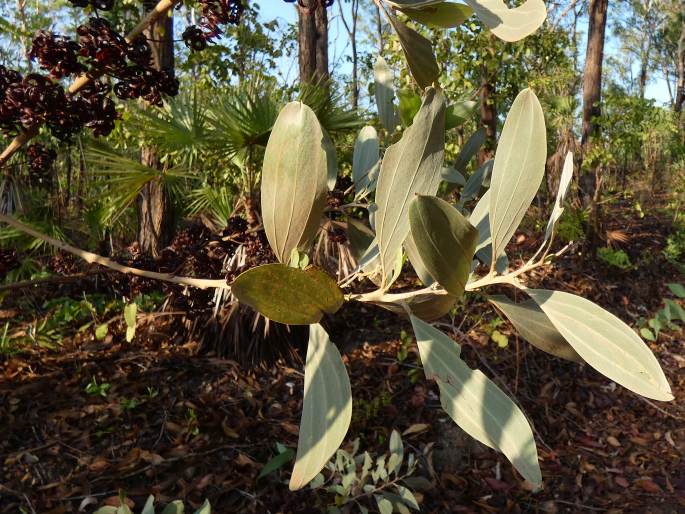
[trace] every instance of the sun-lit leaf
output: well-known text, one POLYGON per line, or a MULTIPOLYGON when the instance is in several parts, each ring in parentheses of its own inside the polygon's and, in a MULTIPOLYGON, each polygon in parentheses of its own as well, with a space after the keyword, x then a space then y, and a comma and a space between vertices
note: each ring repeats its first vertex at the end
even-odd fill
POLYGON ((418 195, 411 204, 409 216, 412 236, 424 265, 429 274, 452 295, 458 298, 462 296, 468 278, 478 236, 478 232, 457 209, 447 202, 436 197, 418 195))
POLYGON ((531 289, 526 291, 544 312, 555 327, 580 356, 584 360, 595 369, 617 383, 632 391, 652 399, 666 401, 673 399, 670 386, 657 360, 647 346, 632 329, 617 317, 588 300, 573 294, 557 291, 531 289))
POLYGON ((388 465, 388 473, 398 473, 402 464, 404 456, 404 447, 399 431, 393 430, 390 437, 389 446, 391 456, 388 465), (392 466, 390 463, 392 460, 392 466))
POLYGON ((551 322, 547 316, 534 301, 530 299, 520 303, 516 303, 503 296, 498 295, 490 297, 489 301, 495 305, 509 320, 514 326, 520 335, 531 344, 539 349, 557 357, 576 362, 583 362, 581 358, 569 343, 563 337, 551 322))
POLYGON ((401 498, 404 503, 413 509, 418 511, 419 507, 418 503, 413 493, 407 488, 398 484, 396 487, 401 498))
POLYGON ((124 318, 126 325, 126 341, 131 342, 135 336, 136 329, 137 323, 137 303, 130 303, 124 307, 124 318))
POLYGON ((287 262, 294 247, 305 251, 317 232, 326 201, 330 164, 330 153, 326 151, 324 133, 313 111, 305 103, 291 102, 282 109, 274 126, 266 148, 262 170, 261 203, 264 228, 269 242, 280 262, 287 262))
POLYGON ((380 153, 378 136, 375 128, 371 126, 365 126, 359 133, 355 143, 353 155, 352 176, 355 187, 355 191, 360 194, 366 191, 373 191, 375 188, 377 176, 380 166, 380 153))
POLYGON ((399 115, 403 126, 406 127, 412 124, 414 117, 418 112, 421 106, 421 98, 418 94, 411 90, 406 89, 398 90, 399 106, 399 115))
POLYGON ((394 75, 392 70, 385 61, 382 56, 378 56, 374 66, 375 92, 375 96, 379 119, 386 130, 391 133, 394 131, 398 122, 394 101, 395 94, 394 89, 394 75))
POLYGON ((208 499, 205 499, 205 500, 198 510, 195 511, 194 514, 211 514, 211 507, 210 503, 208 499))
POLYGON ((463 0, 468 4, 483 23, 499 38, 508 42, 518 41, 535 32, 545 20, 547 15, 545 4, 543 0, 526 0, 523 4, 510 9, 503 0, 463 0))
POLYGON ((539 188, 544 173, 546 158, 546 132, 543 111, 537 98, 531 90, 525 88, 515 99, 507 117, 499 140, 493 165, 490 192, 490 217, 493 257, 503 253, 504 249, 518 227, 539 188))
POLYGON ((406 8, 401 11, 415 21, 431 27, 442 28, 450 28, 459 26, 468 18, 472 15, 473 11, 469 6, 462 4, 450 2, 443 2, 417 9, 406 8))
POLYGON ((325 313, 333 314, 342 306, 343 296, 334 279, 322 270, 313 267, 303 270, 280 264, 266 264, 251 269, 238 276, 231 285, 231 291, 240 302, 253 308, 271 320, 290 325, 304 325, 317 323, 325 313))
POLYGON ((400 21, 394 15, 389 15, 390 22, 398 36, 400 43, 405 55, 410 72, 418 85, 422 90, 431 86, 438 79, 440 72, 439 67, 433 52, 431 42, 421 35, 400 21))
POLYGON ((400 300, 394 299, 392 295, 384 295, 369 302, 401 316, 407 316, 406 309, 409 309, 410 313, 420 319, 427 321, 432 321, 440 318, 450 312, 456 303, 457 298, 449 294, 437 294, 432 292, 428 293, 424 292, 411 295, 400 300))
POLYGON ((427 378, 437 381, 440 391, 441 405, 450 417, 467 433, 484 444, 503 453, 510 461, 523 477, 536 486, 540 485, 542 480, 535 443, 532 430, 526 418, 517 405, 480 371, 472 369, 460 358, 460 346, 450 338, 432 326, 412 316, 411 321, 417 341, 421 358, 427 378))
POLYGON ((291 491, 302 488, 315 478, 338 448, 344 439, 351 421, 352 405, 351 387, 346 369, 338 350, 320 324, 311 325, 305 368, 303 409, 301 419, 296 460, 289 486, 291 491))
POLYGON ((429 88, 425 94, 421 108, 412 125, 406 129, 400 141, 387 149, 381 165, 376 194, 378 209, 376 216, 376 227, 383 277, 387 277, 394 265, 397 254, 409 232, 409 223, 408 214, 410 202, 416 194, 436 194, 439 185, 444 156, 444 145, 445 141, 444 122, 445 98, 440 90, 429 88))
POLYGON ((374 495, 380 514, 392 514, 393 510, 393 505, 391 501, 384 497, 379 495, 374 495))
POLYGON ((566 156, 555 201, 546 229, 544 238, 539 250, 536 254, 536 256, 542 251, 546 244, 550 241, 556 224, 560 218, 564 211, 564 202, 571 182, 573 178, 573 154, 569 151, 566 156))

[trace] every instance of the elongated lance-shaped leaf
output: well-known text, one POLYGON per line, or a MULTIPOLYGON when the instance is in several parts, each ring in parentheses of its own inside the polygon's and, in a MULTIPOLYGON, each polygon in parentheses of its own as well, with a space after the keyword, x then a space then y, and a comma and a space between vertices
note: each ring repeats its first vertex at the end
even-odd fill
MULTIPOLYGON (((485 264, 490 264, 492 260, 492 241, 490 233, 490 221, 489 217, 490 201, 490 190, 488 189, 483 195, 477 203, 468 219, 471 224, 477 229, 479 234, 475 252, 479 261, 485 264)), ((508 267, 508 259, 503 249, 502 252, 497 256, 495 268, 497 272, 504 274, 508 267)))
POLYGON ((462 190, 458 204, 461 209, 464 205, 469 201, 478 196, 484 182, 492 172, 494 162, 492 159, 485 162, 468 178, 466 183, 462 190))
POLYGON ((486 132, 484 127, 481 127, 469 137, 469 139, 465 142, 456 158, 454 168, 463 173, 465 171, 468 164, 473 158, 484 143, 486 139, 486 132))
POLYGON ((563 337, 586 362, 599 372, 626 388, 643 396, 657 400, 668 401, 673 399, 670 386, 657 360, 648 347, 633 330, 617 317, 588 300, 566 292, 533 289, 525 291, 540 307, 563 337))
POLYGON ((335 145, 327 132, 322 126, 323 140, 323 146, 326 153, 327 161, 327 187, 329 191, 332 191, 335 187, 337 181, 338 165, 335 145))
POLYGON ((401 46, 405 55, 410 72, 418 85, 422 90, 432 85, 438 79, 440 72, 439 67, 433 52, 431 42, 397 19, 394 15, 388 14, 390 22, 398 36, 401 46))
POLYGON ((473 10, 468 6, 460 3, 446 2, 442 2, 420 8, 405 8, 400 10, 409 17, 418 22, 431 27, 442 28, 452 28, 460 25, 473 14, 473 10))
POLYGON ((383 159, 379 176, 376 194, 377 209, 375 227, 379 246, 382 272, 384 277, 388 276, 394 264, 397 254, 409 232, 409 223, 408 214, 410 202, 416 194, 434 195, 439 185, 444 156, 445 133, 444 128, 445 97, 439 89, 427 88, 421 108, 412 125, 406 129, 400 141, 388 148, 383 159))
POLYGON ((533 299, 529 299, 520 303, 516 303, 501 295, 497 295, 487 299, 500 310, 514 326, 520 335, 531 344, 541 350, 560 358, 576 362, 584 362, 573 348, 564 338, 533 299))
POLYGON ((573 161, 573 154, 569 151, 566 156, 554 205, 546 228, 544 240, 532 260, 544 249, 547 243, 551 240, 556 224, 560 218, 564 211, 563 205, 573 177, 574 166, 573 161))
POLYGON ((400 316, 406 317, 408 308, 409 313, 425 321, 432 321, 440 318, 450 312, 456 303, 457 298, 451 295, 442 293, 414 291, 405 295, 401 294, 387 294, 381 295, 376 298, 368 300, 368 302, 383 308, 400 316))
POLYGON ((515 99, 505 122, 496 152, 492 174, 490 192, 490 217, 493 254, 493 258, 502 253, 519 225, 539 188, 544 172, 546 157, 546 133, 543 112, 537 97, 530 89, 524 89, 515 99))
POLYGON ((409 217, 412 237, 420 254, 421 260, 432 277, 453 296, 460 298, 463 294, 469 274, 478 236, 478 232, 457 209, 447 202, 437 197, 419 195, 411 202, 409 217))
POLYGON ((262 172, 261 201, 264 228, 270 245, 280 262, 288 262, 293 249, 306 250, 316 233, 325 207, 330 158, 326 150, 324 133, 313 111, 306 105, 300 102, 291 102, 282 109, 275 123, 266 148, 262 172))
POLYGON ((504 41, 511 42, 518 41, 535 32, 542 24, 546 18, 547 14, 546 8, 543 0, 526 0, 522 5, 510 9, 503 0, 464 0, 493 34, 504 41))
POLYGON ((251 269, 238 276, 231 285, 231 291, 241 303, 248 305, 270 319, 281 323, 293 325, 306 325, 319 322, 324 313, 333 314, 343 305, 343 295, 335 280, 322 270, 312 267, 303 270, 282 264, 266 264, 251 269))
POLYGON ((289 485, 290 490, 296 490, 305 486, 318 474, 338 448, 344 439, 351 420, 352 402, 350 381, 339 351, 319 324, 311 325, 305 366, 303 411, 300 426, 296 459, 289 485))
POLYGON ((353 157, 352 174, 355 190, 359 194, 375 189, 375 185, 380 165, 380 153, 378 136, 375 128, 371 126, 365 126, 359 133, 355 142, 353 157))
POLYGON ((394 101, 395 96, 394 87, 394 75, 392 70, 388 65, 382 56, 379 55, 374 65, 375 95, 379 119, 386 130, 390 133, 394 132, 398 121, 394 101))
POLYGON ((480 371, 471 369, 460 357, 460 346, 450 338, 432 326, 412 316, 411 321, 417 341, 420 355, 427 378, 435 380, 439 387, 442 407, 453 420, 467 433, 484 444, 503 453, 524 478, 536 486, 540 485, 542 481, 537 452, 532 430, 526 418, 517 405, 480 371))

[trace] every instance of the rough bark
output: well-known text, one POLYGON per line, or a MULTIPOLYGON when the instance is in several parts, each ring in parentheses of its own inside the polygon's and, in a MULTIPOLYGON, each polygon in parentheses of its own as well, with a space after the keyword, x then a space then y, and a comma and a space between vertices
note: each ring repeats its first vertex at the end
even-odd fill
POLYGON ((322 83, 328 80, 329 76, 328 67, 328 21, 326 8, 320 0, 300 0, 297 5, 299 34, 298 32, 300 82, 303 84, 322 83))
MULTIPOLYGON (((138 242, 142 251, 156 257, 165 246, 169 244, 173 235, 173 212, 172 203, 161 179, 157 178, 144 185, 137 199, 138 225, 138 242)), ((146 31, 152 50, 154 68, 159 69, 174 69, 173 39, 173 19, 171 14, 161 18, 146 31)), ((162 169, 157 149, 153 147, 143 147, 141 151, 141 163, 151 168, 162 169)), ((144 8, 146 12, 154 8, 156 1, 152 0, 144 0, 144 8)))
MULTIPOLYGON (((582 136, 581 141, 583 158, 590 149, 593 137, 598 135, 600 128, 596 120, 601 113, 602 70, 608 6, 608 0, 590 0, 588 16, 588 39, 583 82, 583 103, 582 136)), ((589 209, 589 218, 586 233, 587 243, 593 247, 598 241, 599 229, 599 202, 601 178, 599 166, 594 166, 592 170, 582 176, 581 186, 584 203, 589 209)))

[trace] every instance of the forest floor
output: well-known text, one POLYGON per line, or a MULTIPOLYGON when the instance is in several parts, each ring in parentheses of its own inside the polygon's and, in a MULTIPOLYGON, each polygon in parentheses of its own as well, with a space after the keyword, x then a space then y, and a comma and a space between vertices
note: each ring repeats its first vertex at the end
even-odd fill
MULTIPOLYGON (((0 513, 51 513, 92 512, 97 506, 115 503, 122 488, 137 512, 151 493, 163 504, 179 497, 196 508, 208 497, 215 513, 318 513, 334 503, 334 496, 321 490, 288 491, 287 482, 292 463, 263 477, 257 475, 276 452, 276 443, 296 448, 303 382, 301 367, 287 364, 245 370, 233 361, 196 355, 197 343, 174 341, 168 334, 169 317, 153 316, 141 323, 133 343, 126 343, 121 332, 102 342, 82 335, 64 340, 57 349, 30 348, 0 358, 0 513)), ((531 492, 503 456, 464 437, 440 409, 436 386, 424 379, 408 323, 379 309, 347 305, 332 329, 332 341, 345 340, 345 359, 351 378, 355 412, 347 442, 359 438, 361 450, 383 455, 391 429, 404 433, 405 452, 417 453, 420 464, 415 474, 430 480, 430 488, 415 493, 423 512, 536 512, 685 513, 685 344, 682 331, 661 332, 656 343, 649 343, 671 383, 675 400, 667 404, 646 400, 610 382, 590 368, 550 357, 529 346, 477 298, 465 303, 453 323, 465 359, 512 393, 534 425, 544 483, 542 492, 531 492), (505 348, 494 343, 488 335, 494 327, 509 338, 505 348), (351 337, 361 344, 347 349, 351 337)), ((570 252, 553 269, 536 271, 528 280, 533 285, 561 289, 588 297, 635 326, 639 317, 653 316, 669 293, 666 283, 685 280, 661 255, 670 226, 665 215, 655 212, 638 219, 628 207, 611 216, 610 230, 621 230, 624 248, 637 268, 623 271, 570 252)), ((520 232, 509 255, 531 255, 539 241, 520 232)), ((4 306, 0 317, 10 319, 18 313, 4 306)))

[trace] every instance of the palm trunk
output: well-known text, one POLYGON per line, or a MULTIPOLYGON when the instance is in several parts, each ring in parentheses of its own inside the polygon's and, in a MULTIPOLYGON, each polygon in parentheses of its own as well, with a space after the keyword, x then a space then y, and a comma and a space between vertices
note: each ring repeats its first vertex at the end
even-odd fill
MULTIPOLYGON (((138 223, 138 242, 143 252, 158 256, 162 249, 169 244, 173 236, 173 208, 171 200, 161 178, 157 178, 144 185, 137 199, 138 223)), ((149 28, 146 32, 152 51, 154 67, 159 70, 164 69, 173 70, 174 66, 173 41, 173 18, 171 13, 162 17, 149 28)), ((141 163, 151 168, 162 169, 157 149, 153 147, 143 147, 141 151, 141 163)), ((143 0, 144 8, 146 12, 154 8, 156 2, 152 0, 143 0)))

